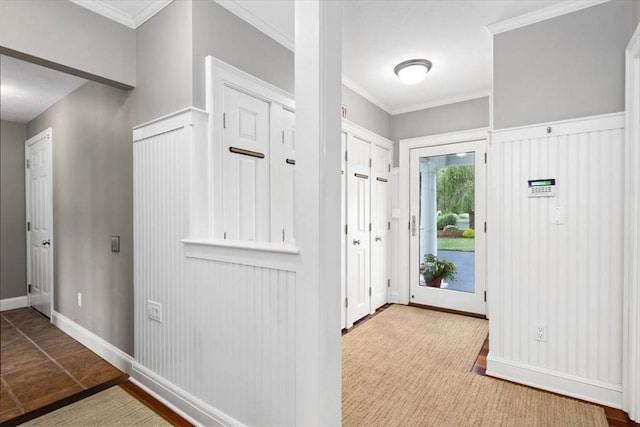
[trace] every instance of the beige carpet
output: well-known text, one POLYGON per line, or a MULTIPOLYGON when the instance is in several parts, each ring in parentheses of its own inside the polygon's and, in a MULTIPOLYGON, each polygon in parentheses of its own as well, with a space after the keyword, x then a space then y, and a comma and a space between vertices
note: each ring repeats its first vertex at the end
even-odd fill
POLYGON ((171 426, 169 423, 120 387, 116 386, 106 390, 23 424, 30 426, 171 426))
POLYGON ((394 305, 342 337, 343 367, 343 426, 350 426, 556 426, 608 426, 604 411, 599 407, 488 377, 481 376, 470 372, 488 332, 488 321, 412 307, 394 305))

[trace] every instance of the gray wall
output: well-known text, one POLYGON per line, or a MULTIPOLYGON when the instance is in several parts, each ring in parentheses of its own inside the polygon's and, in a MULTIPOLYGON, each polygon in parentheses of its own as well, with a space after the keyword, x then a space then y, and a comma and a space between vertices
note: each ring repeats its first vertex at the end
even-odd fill
POLYGON ((25 151, 26 129, 24 125, 1 120, 0 125, 0 299, 26 296, 26 268, 25 207, 25 151))
POLYGON ((616 0, 494 36, 494 128, 498 129, 572 118, 624 111, 624 50, 632 34, 632 3, 626 0, 616 0))
POLYGON ((353 122, 389 139, 393 139, 391 126, 392 120, 392 116, 377 106, 344 85, 342 87, 342 104, 347 106, 348 110, 348 119, 353 122))
POLYGON ((136 29, 136 78, 137 84, 132 96, 132 122, 137 125, 192 105, 192 3, 188 1, 175 1, 136 29))
MULTIPOLYGON (((489 118, 490 106, 488 97, 475 99, 392 116, 392 140, 397 141, 404 139, 484 127, 489 127, 489 118)), ((398 143, 394 147, 394 165, 398 166, 398 143)))
POLYGON ((130 86, 135 86, 135 32, 131 29, 101 16, 84 8, 67 1, 33 0, 1 0, 0 5, 0 46, 27 55, 43 59, 62 66, 99 76, 130 86))
POLYGON ((211 55, 288 92, 294 94, 294 54, 289 50, 213 1, 194 1, 193 7, 193 105, 199 108, 205 108, 204 90, 205 86, 205 56, 211 55))
POLYGON ((27 136, 32 136, 49 127, 53 128, 53 181, 54 203, 53 207, 55 252, 54 256, 55 310, 73 320, 129 354, 133 354, 134 344, 133 321, 133 269, 132 226, 133 196, 131 124, 128 117, 127 102, 130 93, 94 82, 89 82, 69 95, 27 125, 27 136), (113 234, 121 236, 121 253, 110 252, 110 238, 113 234), (83 292, 83 307, 77 307, 77 292, 83 292))

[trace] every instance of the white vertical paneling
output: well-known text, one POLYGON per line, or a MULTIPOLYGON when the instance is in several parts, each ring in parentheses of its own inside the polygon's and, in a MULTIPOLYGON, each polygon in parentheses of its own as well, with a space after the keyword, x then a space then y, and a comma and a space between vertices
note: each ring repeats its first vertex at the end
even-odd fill
POLYGON ((207 128, 179 115, 134 130, 134 286, 135 308, 135 359, 141 367, 133 373, 145 378, 153 376, 156 383, 164 384, 157 392, 170 389, 179 397, 173 404, 187 401, 195 408, 192 415, 204 424, 293 425, 295 421, 295 299, 296 273, 288 270, 254 266, 250 257, 243 263, 186 258, 182 242, 192 228, 190 222, 201 217, 190 214, 191 207, 198 206, 192 186, 197 180, 193 173, 206 175, 202 169, 194 167, 196 145, 207 128), (147 300, 162 304, 162 323, 147 318, 147 300))
POLYGON ((492 286, 491 313, 491 343, 487 369, 490 374, 619 407, 622 376, 622 310, 623 168, 623 122, 618 114, 495 132, 491 145, 491 178, 489 241, 489 279, 492 286), (527 198, 527 179, 556 178, 556 197, 527 198), (534 341, 534 328, 541 323, 546 324, 547 342, 534 341), (551 223, 551 209, 561 208, 561 225, 551 223))

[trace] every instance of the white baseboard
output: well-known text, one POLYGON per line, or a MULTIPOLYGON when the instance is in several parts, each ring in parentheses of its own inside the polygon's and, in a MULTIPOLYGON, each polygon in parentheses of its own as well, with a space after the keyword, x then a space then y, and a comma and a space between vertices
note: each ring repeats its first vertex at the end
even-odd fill
POLYGON ((196 425, 211 426, 232 426, 243 427, 243 424, 233 418, 202 401, 176 386, 149 369, 134 361, 132 367, 131 380, 188 421, 196 425))
POLYGON ((19 308, 23 308, 28 306, 28 300, 27 296, 22 296, 20 297, 8 298, 4 299, 0 299, 0 311, 5 311, 19 308))
POLYGON ((521 384, 600 404, 615 408, 622 409, 622 385, 601 382, 524 364, 493 356, 489 354, 487 358, 487 367, 486 374, 495 377, 521 384))
POLYGON ((120 370, 130 375, 133 358, 129 355, 92 332, 81 326, 72 320, 59 313, 54 311, 51 318, 53 324, 66 333, 120 370))

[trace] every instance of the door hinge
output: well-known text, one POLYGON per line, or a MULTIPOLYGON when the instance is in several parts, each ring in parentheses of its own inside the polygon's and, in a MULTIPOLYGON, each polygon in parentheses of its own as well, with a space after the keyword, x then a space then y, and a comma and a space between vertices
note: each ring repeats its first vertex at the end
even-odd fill
POLYGON ((488 292, 484 291, 484 302, 488 301, 487 300, 487 293, 488 292))
POLYGON ((27 223, 27 231, 31 231, 31 224, 29 220, 27 223))
POLYGON ((388 172, 392 171, 391 170, 391 166, 392 165, 388 164, 388 172))
POLYGON ((225 231, 223 234, 223 239, 226 240, 227 238, 227 234, 225 231))
POLYGON ((345 155, 344 158, 345 156, 345 161, 349 160, 348 159, 348 153, 349 152, 345 151, 345 155))
POLYGON ((389 220, 388 222, 388 229, 389 231, 391 227, 391 223, 389 220))
POLYGON ((486 165, 487 161, 487 154, 485 151, 484 156, 484 162, 486 165))
POLYGON ((285 229, 283 229, 282 232, 282 240, 284 243, 285 239, 285 229))
POLYGON ((372 294, 372 289, 370 286, 369 291, 369 295, 371 298, 372 294))
POLYGON ((348 308, 348 298, 345 298, 345 308, 348 308))
POLYGON ((30 161, 28 158, 26 161, 26 168, 30 168, 30 161))
POLYGON ((226 128, 226 113, 223 112, 223 129, 226 128))
POLYGON ((484 222, 484 231, 486 234, 487 230, 487 222, 484 222))
POLYGON ((369 162, 369 166, 371 169, 372 165, 372 160, 370 157, 369 162))
POLYGON ((345 234, 348 234, 348 226, 349 225, 345 224, 345 234))
POLYGON ((387 282, 387 286, 389 289, 390 285, 390 279, 388 279, 387 282))
POLYGON ((285 132, 286 131, 282 130, 282 142, 284 145, 285 141, 285 132))
POLYGON ((372 229, 372 225, 373 224, 369 223, 369 230, 371 233, 372 229))
POLYGON ((28 293, 30 294, 32 291, 32 285, 30 284, 28 284, 28 293))

